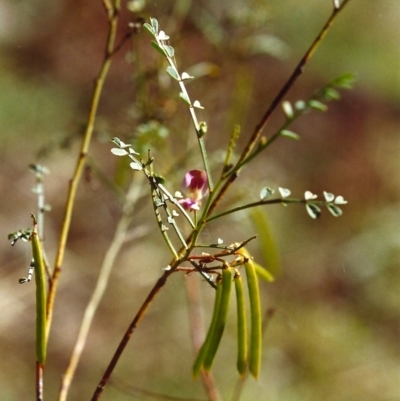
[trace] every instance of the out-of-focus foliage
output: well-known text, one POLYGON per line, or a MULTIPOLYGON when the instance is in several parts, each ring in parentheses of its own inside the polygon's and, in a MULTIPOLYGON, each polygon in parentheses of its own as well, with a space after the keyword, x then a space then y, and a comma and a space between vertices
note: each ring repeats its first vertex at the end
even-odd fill
MULTIPOLYGON (((308 187, 314 194, 329 190, 343 195, 349 202, 341 219, 334 219, 325 212, 318 221, 311 221, 302 208, 273 206, 265 209, 278 250, 281 271, 273 284, 261 283, 262 309, 276 308, 264 337, 264 353, 258 381, 249 380, 242 399, 284 400, 369 401, 399 399, 399 343, 400 281, 398 263, 400 254, 399 213, 400 180, 399 101, 398 1, 354 0, 348 5, 287 99, 291 102, 306 98, 333 78, 348 70, 357 76, 355 90, 343 93, 341 101, 330 103, 327 113, 310 113, 295 123, 294 131, 302 136, 300 141, 279 140, 240 175, 232 203, 253 192, 256 199, 261 187, 288 187, 297 193, 308 187)), ((34 184, 28 165, 38 161, 52 172, 45 179, 46 200, 53 208, 46 216, 44 246, 52 262, 56 247, 68 181, 71 176, 82 128, 85 123, 94 79, 103 56, 106 22, 101 1, 35 1, 25 2, 3 1, 0 5, 0 186, 1 194, 0 225, 3 239, 0 243, 0 360, 1 398, 11 401, 32 397, 35 352, 34 333, 34 285, 18 285, 30 262, 29 246, 10 247, 6 234, 29 226, 36 200, 30 189, 34 184)), ((50 396, 55 395, 101 261, 119 215, 120 202, 105 182, 116 179, 122 188, 126 181, 105 140, 114 136, 137 141, 143 149, 151 148, 159 174, 169 172, 166 186, 172 191, 179 189, 183 168, 197 168, 198 156, 193 155, 190 166, 185 165, 186 149, 196 143, 185 107, 175 95, 174 83, 152 48, 147 34, 139 33, 115 57, 103 96, 90 155, 92 163, 79 190, 49 346, 46 383, 50 396)), ((206 144, 214 150, 213 163, 224 163, 219 151, 226 148, 235 123, 241 125, 241 145, 324 22, 331 9, 332 1, 259 0, 222 2, 160 1, 147 3, 140 15, 157 17, 173 39, 178 66, 198 78, 189 84, 192 93, 201 100, 208 125, 206 144)), ((142 323, 117 370, 107 396, 113 400, 147 399, 142 389, 188 398, 201 393, 201 383, 192 381, 191 368, 195 355, 190 341, 183 276, 177 276, 168 283, 142 323)), ((135 224, 144 234, 127 244, 118 260, 108 290, 96 320, 71 393, 71 399, 88 399, 123 331, 169 259, 159 237, 147 233, 157 231, 150 206, 143 202, 138 205, 135 224)), ((221 394, 228 400, 236 383, 236 325, 230 317, 215 364, 221 394)), ((227 243, 258 233, 245 211, 209 226, 203 234, 213 241, 220 237, 227 243)), ((122 10, 121 38, 137 15, 122 10)), ((213 294, 204 284, 204 302, 210 319, 213 294)), ((250 246, 262 266, 263 252, 261 238, 250 246)), ((283 123, 278 112, 267 133, 283 123)))

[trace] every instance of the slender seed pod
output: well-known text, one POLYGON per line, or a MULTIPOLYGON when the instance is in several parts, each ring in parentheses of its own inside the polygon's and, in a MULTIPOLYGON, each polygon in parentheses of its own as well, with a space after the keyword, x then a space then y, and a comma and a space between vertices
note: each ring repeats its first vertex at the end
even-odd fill
POLYGON ((36 284, 36 353, 37 361, 42 365, 44 365, 46 357, 46 294, 45 271, 42 251, 40 241, 38 236, 35 218, 34 219, 34 227, 31 238, 33 258, 34 260, 35 280, 36 284))
POLYGON ((242 378, 245 374, 247 366, 247 330, 246 311, 244 294, 243 283, 242 277, 237 273, 234 279, 237 308, 237 329, 238 343, 237 366, 238 372, 242 378))
POLYGON ((256 378, 258 377, 261 362, 262 340, 262 320, 259 289, 257 275, 252 261, 249 258, 245 265, 250 305, 251 323, 249 358, 249 369, 251 374, 256 378))
POLYGON ((201 369, 202 369, 204 360, 208 350, 211 339, 214 335, 215 327, 218 316, 220 302, 221 298, 222 290, 222 283, 220 279, 216 284, 217 286, 214 304, 214 308, 211 322, 205 341, 200 349, 192 369, 192 374, 195 379, 199 374, 201 369))
POLYGON ((211 368, 223 334, 225 327, 229 306, 230 296, 232 281, 232 273, 230 268, 225 268, 222 273, 221 292, 221 297, 218 310, 218 314, 216 320, 213 334, 211 337, 208 349, 205 356, 203 366, 205 372, 209 372, 211 368))

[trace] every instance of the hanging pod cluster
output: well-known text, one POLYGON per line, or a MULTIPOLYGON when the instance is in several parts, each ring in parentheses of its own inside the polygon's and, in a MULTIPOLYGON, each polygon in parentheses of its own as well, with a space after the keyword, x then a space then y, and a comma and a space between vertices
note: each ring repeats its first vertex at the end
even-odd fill
POLYGON ((237 369, 240 376, 244 376, 248 368, 251 374, 257 379, 260 370, 262 343, 262 320, 258 279, 254 263, 247 251, 242 251, 240 257, 243 257, 243 264, 245 269, 247 286, 250 309, 250 335, 248 341, 248 334, 245 293, 244 286, 241 274, 234 268, 226 266, 217 280, 217 286, 213 312, 210 326, 205 340, 198 354, 193 367, 193 376, 197 377, 202 369, 207 373, 211 370, 212 365, 224 331, 227 317, 232 286, 232 282, 234 282, 237 311, 237 369))

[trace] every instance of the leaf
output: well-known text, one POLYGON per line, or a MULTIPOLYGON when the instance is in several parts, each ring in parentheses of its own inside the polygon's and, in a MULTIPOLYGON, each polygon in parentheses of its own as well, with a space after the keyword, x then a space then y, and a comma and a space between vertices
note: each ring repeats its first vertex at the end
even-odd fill
POLYGON ((132 162, 131 164, 130 162, 130 168, 136 171, 141 171, 143 169, 141 165, 136 162, 132 162))
POLYGON ((167 56, 170 58, 174 57, 174 48, 172 46, 168 45, 164 45, 163 47, 167 56))
POLYGON ((341 97, 340 93, 336 90, 330 87, 329 87, 322 89, 323 97, 327 100, 339 100, 341 97))
POLYGON ((186 104, 190 106, 191 105, 190 100, 187 94, 182 92, 181 92, 179 96, 180 96, 180 97, 186 104))
POLYGON ((327 206, 328 209, 331 214, 335 217, 340 217, 343 213, 343 212, 339 207, 332 203, 329 203, 327 206))
POLYGON ((344 73, 339 77, 330 82, 331 86, 334 86, 345 89, 352 89, 355 81, 355 76, 351 73, 344 73))
POLYGON ((340 196, 340 195, 336 197, 334 203, 338 205, 343 205, 348 203, 346 202, 348 201, 344 200, 343 196, 340 196))
POLYGON ((183 80, 194 79, 194 77, 190 75, 186 72, 183 72, 181 75, 181 79, 183 80))
POLYGON ((295 104, 295 108, 300 111, 304 111, 302 110, 306 109, 306 103, 302 100, 297 100, 295 104))
POLYGON ((323 194, 325 198, 325 199, 327 202, 331 202, 333 201, 335 197, 333 193, 331 193, 324 191, 323 194))
POLYGON ((319 101, 315 100, 310 100, 308 103, 309 107, 314 108, 312 109, 318 110, 323 112, 327 111, 328 108, 327 105, 326 105, 319 101))
POLYGON ((205 109, 204 108, 200 103, 198 100, 195 100, 193 104, 193 107, 201 109, 205 109))
POLYGON ((154 38, 156 36, 156 32, 155 32, 153 27, 148 23, 144 23, 143 26, 154 38))
POLYGON ((286 197, 290 196, 291 192, 290 190, 285 188, 279 187, 278 190, 279 191, 282 198, 286 198, 286 197))
POLYGON ((304 195, 305 199, 305 200, 309 200, 316 199, 318 197, 315 193, 314 195, 311 191, 306 191, 304 195))
POLYGON ((151 46, 156 49, 159 53, 165 57, 169 56, 168 55, 164 49, 164 48, 160 46, 157 42, 153 41, 151 41, 151 46))
POLYGON ((124 149, 114 148, 112 148, 111 151, 111 153, 117 156, 123 156, 128 155, 128 151, 124 149))
POLYGON ((306 203, 306 209, 311 218, 316 219, 320 216, 321 212, 321 209, 316 205, 312 203, 306 203))
POLYGON ((154 18, 150 18, 150 22, 153 29, 156 34, 157 34, 159 29, 159 25, 158 20, 154 18))
POLYGON ((280 130, 280 135, 287 138, 294 140, 299 140, 300 138, 301 137, 297 134, 291 131, 287 130, 282 130, 281 132, 280 130))
POLYGON ((264 187, 260 192, 260 198, 263 200, 274 194, 275 191, 272 189, 268 187, 264 187))
POLYGON ((282 103, 282 107, 285 114, 288 119, 293 119, 294 115, 293 109, 291 103, 289 101, 285 101, 282 103))
POLYGON ((180 81, 179 73, 178 72, 174 67, 170 66, 168 66, 166 70, 169 75, 174 79, 178 81, 180 81))
POLYGON ((158 35, 157 36, 158 40, 162 41, 166 41, 169 40, 169 36, 167 35, 166 34, 164 31, 160 31, 158 35))

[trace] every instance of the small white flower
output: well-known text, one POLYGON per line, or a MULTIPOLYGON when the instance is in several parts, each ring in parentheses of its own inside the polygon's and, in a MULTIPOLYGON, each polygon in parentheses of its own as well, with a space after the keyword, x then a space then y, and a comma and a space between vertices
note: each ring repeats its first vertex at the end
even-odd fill
POLYGON ((218 245, 224 244, 223 243, 223 239, 219 238, 218 239, 217 241, 218 245))

